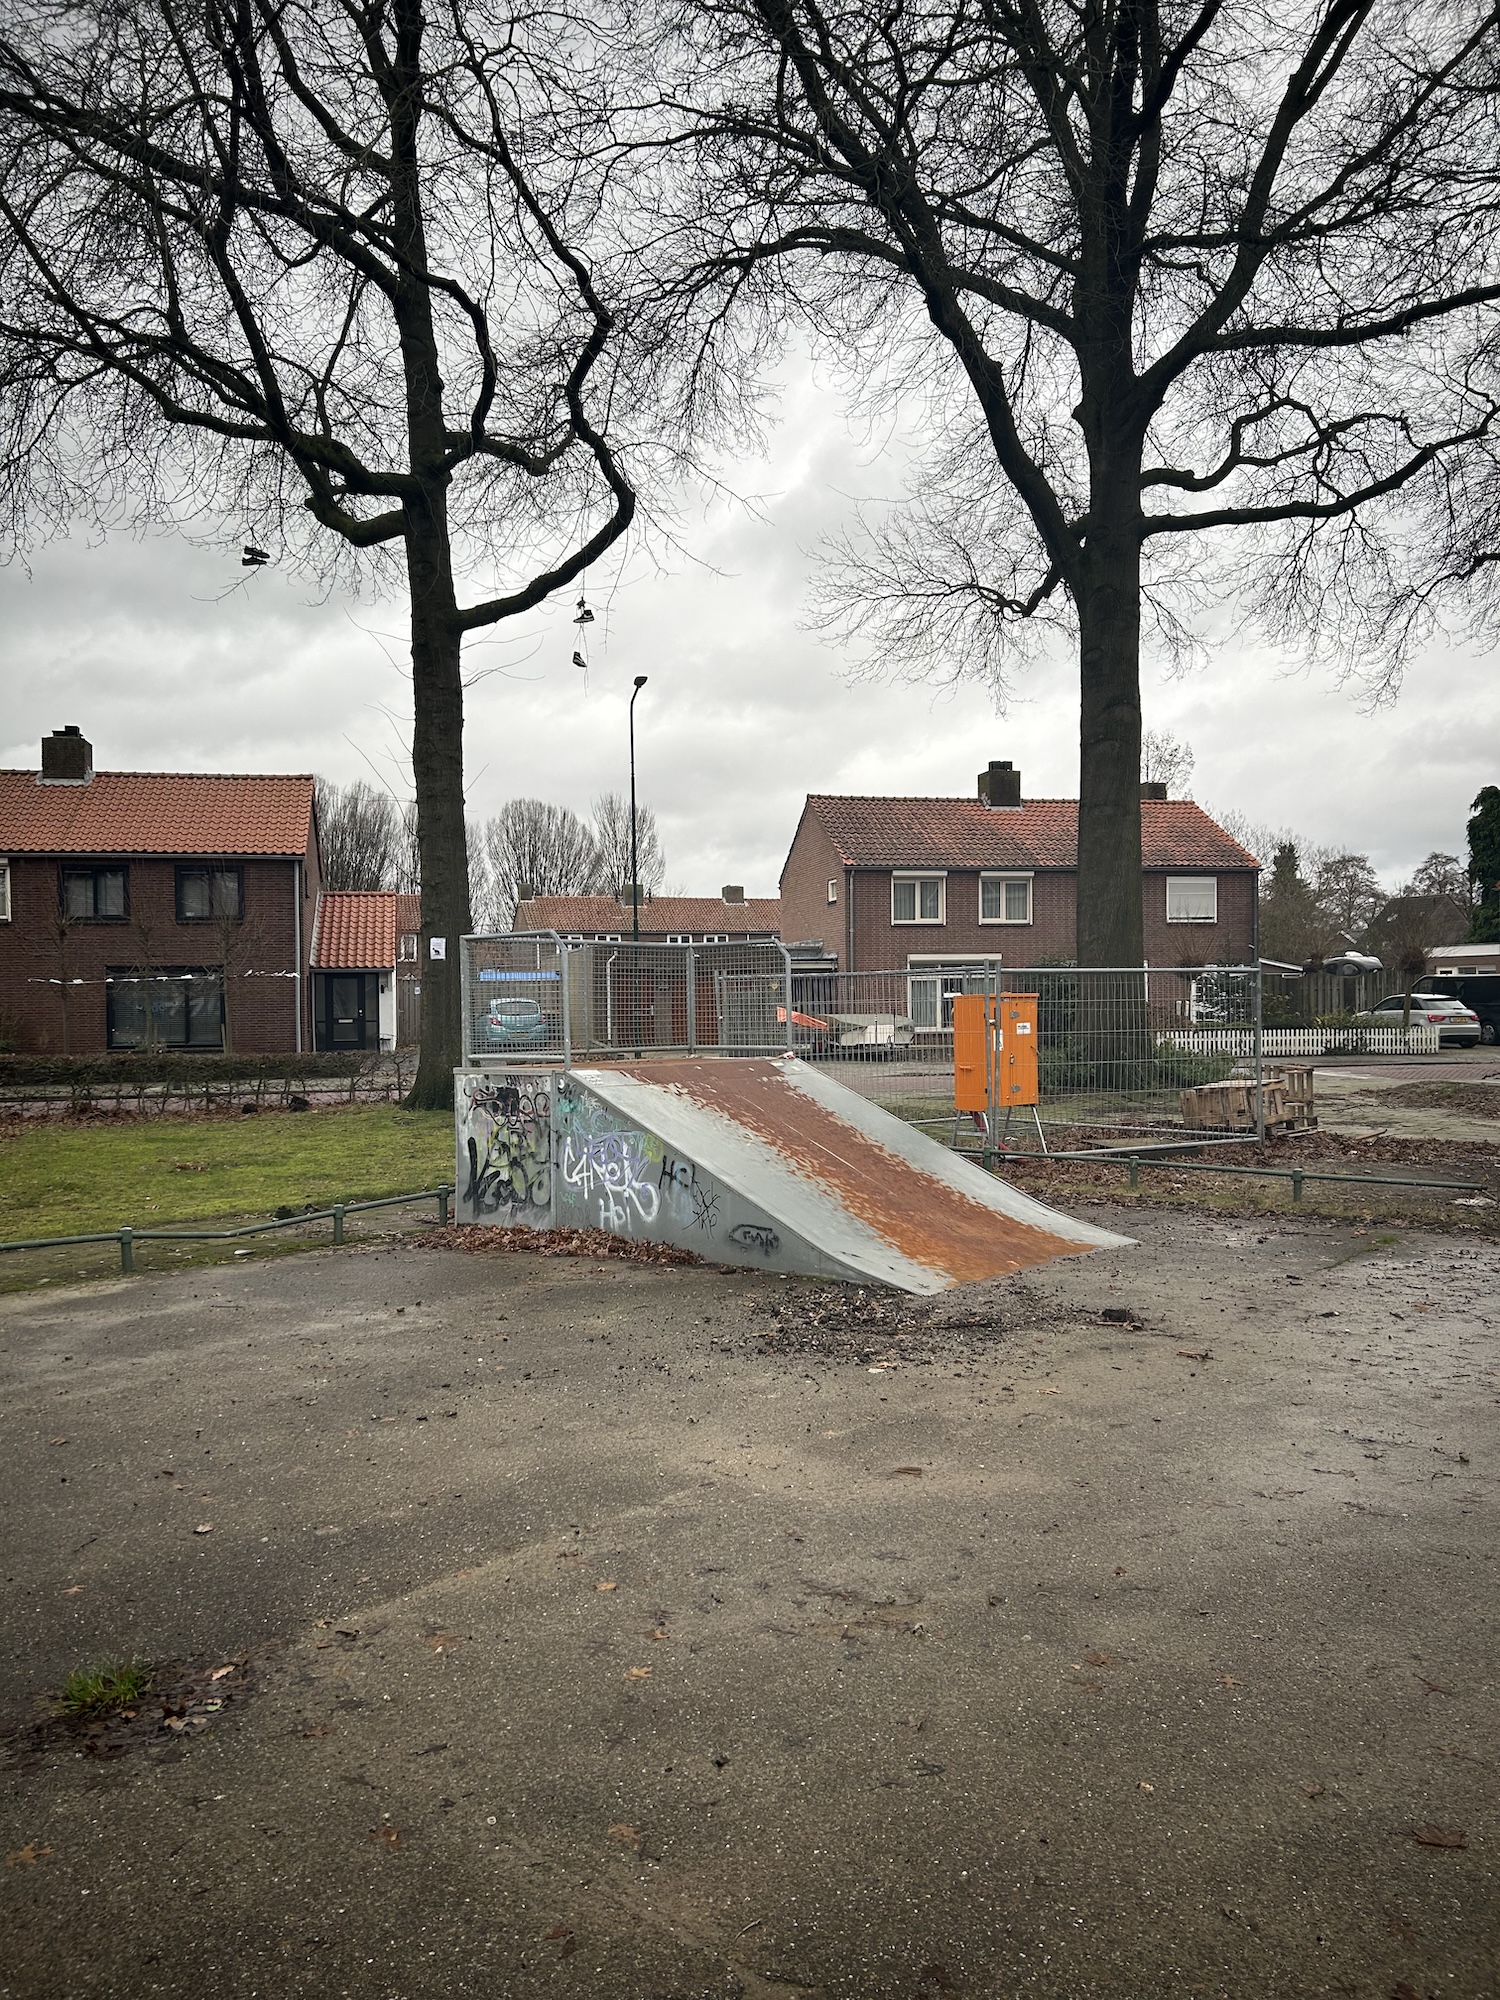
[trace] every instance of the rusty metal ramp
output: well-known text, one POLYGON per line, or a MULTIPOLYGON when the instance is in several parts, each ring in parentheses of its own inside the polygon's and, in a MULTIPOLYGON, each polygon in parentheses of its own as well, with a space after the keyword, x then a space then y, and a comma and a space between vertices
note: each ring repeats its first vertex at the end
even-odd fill
POLYGON ((882 1284, 921 1294, 1127 1241, 1038 1203, 800 1060, 745 1058, 686 1058, 570 1070, 463 1071, 457 1077, 459 1215, 465 1222, 590 1227, 679 1244, 713 1261, 882 1284))

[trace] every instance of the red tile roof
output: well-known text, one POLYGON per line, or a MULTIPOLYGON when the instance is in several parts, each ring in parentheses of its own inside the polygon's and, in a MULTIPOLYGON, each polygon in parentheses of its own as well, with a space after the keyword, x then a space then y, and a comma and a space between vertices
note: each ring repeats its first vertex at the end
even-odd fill
MULTIPOLYGON (((805 809, 820 821, 845 866, 881 868, 1075 868, 1077 864, 1077 800, 1029 800, 1018 808, 991 808, 976 799, 860 797, 809 794, 805 809)), ((1191 800, 1145 800, 1141 802, 1143 868, 1247 869, 1259 864, 1191 800)))
MULTIPOLYGON (((727 903, 720 898, 656 895, 640 906, 640 934, 651 938, 670 935, 780 936, 781 910, 780 898, 748 898, 742 903, 727 903)), ((631 934, 632 920, 630 907, 607 895, 535 897, 518 905, 514 930, 554 930, 564 935, 631 934)))
POLYGON ((394 890, 369 892, 324 892, 319 899, 310 965, 319 970, 368 970, 391 969, 396 965, 398 929, 419 929, 419 898, 398 895, 394 890), (417 921, 408 926, 401 923, 400 904, 418 905, 417 921))
POLYGON ((41 783, 34 771, 0 770, 0 854, 223 856, 303 856, 310 839, 314 781, 311 776, 280 776, 98 772, 85 784, 41 783))

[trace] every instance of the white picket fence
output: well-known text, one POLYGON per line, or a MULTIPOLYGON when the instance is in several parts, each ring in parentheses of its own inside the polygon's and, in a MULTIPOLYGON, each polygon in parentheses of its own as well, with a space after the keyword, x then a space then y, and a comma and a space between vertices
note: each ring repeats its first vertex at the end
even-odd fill
MULTIPOLYGON (((1416 1055, 1437 1054, 1439 1047, 1439 1028, 1425 1023, 1404 1031, 1398 1027, 1362 1027, 1294 1029, 1267 1028, 1262 1031, 1262 1054, 1265 1059, 1345 1053, 1357 1054, 1416 1055)), ((1253 1056, 1255 1047, 1253 1026, 1166 1032, 1159 1037, 1160 1044, 1190 1053, 1253 1056)))

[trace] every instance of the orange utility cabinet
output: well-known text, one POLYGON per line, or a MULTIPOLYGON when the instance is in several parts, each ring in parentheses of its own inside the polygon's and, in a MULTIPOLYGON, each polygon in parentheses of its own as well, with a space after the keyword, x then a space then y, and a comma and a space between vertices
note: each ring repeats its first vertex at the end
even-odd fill
POLYGON ((1008 994, 1000 997, 1000 1031, 998 1036, 999 1086, 996 1098, 997 1108, 1036 1107, 1039 1102, 1039 1082, 1037 1044, 1038 995, 1008 994))
POLYGON ((955 1092, 955 1108, 958 1112, 987 1113, 991 1105, 991 1084, 990 1067, 994 1051, 995 997, 980 995, 959 995, 952 1002, 955 1092))

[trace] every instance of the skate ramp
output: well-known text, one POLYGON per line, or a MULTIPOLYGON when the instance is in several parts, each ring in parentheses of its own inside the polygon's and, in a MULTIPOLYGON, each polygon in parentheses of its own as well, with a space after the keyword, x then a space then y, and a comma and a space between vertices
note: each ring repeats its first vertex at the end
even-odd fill
POLYGON ((460 1071, 457 1080, 459 1218, 465 1222, 552 1227, 587 1226, 680 1245, 714 1262, 888 1285, 920 1294, 1129 1241, 1036 1202, 807 1064, 793 1059, 685 1058, 571 1070, 460 1071))

